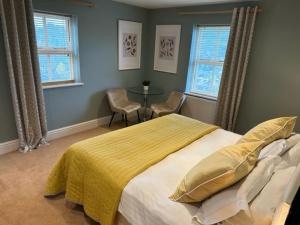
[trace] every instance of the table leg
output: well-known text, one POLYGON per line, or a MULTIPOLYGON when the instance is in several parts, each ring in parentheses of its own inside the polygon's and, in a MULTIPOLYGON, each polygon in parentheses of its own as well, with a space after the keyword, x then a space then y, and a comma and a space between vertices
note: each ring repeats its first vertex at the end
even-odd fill
POLYGON ((143 104, 144 110, 143 117, 143 121, 146 121, 147 119, 147 107, 148 95, 146 94, 144 94, 144 100, 143 104))

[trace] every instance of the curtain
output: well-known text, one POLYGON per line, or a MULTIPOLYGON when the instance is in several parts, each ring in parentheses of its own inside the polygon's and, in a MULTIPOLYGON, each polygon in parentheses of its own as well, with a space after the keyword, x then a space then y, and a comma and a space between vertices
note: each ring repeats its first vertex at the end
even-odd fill
POLYGON ((20 145, 20 150, 26 152, 36 148, 45 143, 47 132, 46 117, 43 93, 40 77, 40 73, 37 54, 37 48, 35 34, 33 15, 33 8, 31 0, 0 0, 0 13, 4 38, 7 59, 8 73, 10 80, 10 84, 16 124, 20 145))
POLYGON ((258 8, 246 7, 235 8, 233 12, 231 27, 227 51, 225 59, 217 104, 216 120, 216 124, 227 130, 233 131, 235 127, 242 95, 251 46, 253 37, 254 29, 258 8))

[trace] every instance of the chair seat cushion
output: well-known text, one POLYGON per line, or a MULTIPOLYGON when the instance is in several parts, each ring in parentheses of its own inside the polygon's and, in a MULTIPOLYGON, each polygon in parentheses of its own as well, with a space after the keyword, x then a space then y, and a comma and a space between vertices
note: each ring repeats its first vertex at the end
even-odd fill
POLYGON ((135 111, 141 108, 141 104, 134 102, 128 102, 124 103, 121 107, 117 107, 117 108, 121 113, 125 113, 127 114, 135 111))
POLYGON ((171 108, 165 103, 160 103, 158 104, 152 104, 151 106, 151 110, 155 112, 155 114, 159 115, 163 113, 171 113, 175 111, 171 108))

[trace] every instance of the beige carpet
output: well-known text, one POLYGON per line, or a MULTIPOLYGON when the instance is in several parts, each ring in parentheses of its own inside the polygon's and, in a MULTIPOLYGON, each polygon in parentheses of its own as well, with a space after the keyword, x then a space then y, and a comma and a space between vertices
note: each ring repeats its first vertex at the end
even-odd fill
POLYGON ((0 225, 74 225, 97 224, 89 219, 84 213, 81 207, 67 203, 62 196, 52 199, 43 198, 43 192, 47 177, 51 169, 55 163, 64 152, 71 144, 81 140, 111 131, 122 127, 119 123, 110 129, 106 127, 102 127, 66 137, 53 141, 50 145, 26 154, 15 152, 0 156, 0 225))

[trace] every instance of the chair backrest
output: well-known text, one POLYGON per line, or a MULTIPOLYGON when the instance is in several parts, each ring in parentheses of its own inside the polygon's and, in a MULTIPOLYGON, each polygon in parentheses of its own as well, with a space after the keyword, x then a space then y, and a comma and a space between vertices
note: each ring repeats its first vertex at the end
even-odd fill
POLYGON ((113 88, 115 89, 111 89, 107 90, 107 94, 110 106, 112 110, 113 111, 114 111, 116 107, 124 105, 122 103, 129 100, 128 99, 128 98, 126 89, 122 88, 113 88))
POLYGON ((173 112, 178 112, 181 108, 181 107, 183 104, 186 98, 185 94, 181 92, 180 92, 175 91, 171 92, 166 102, 169 107, 173 110, 175 111, 173 112))

